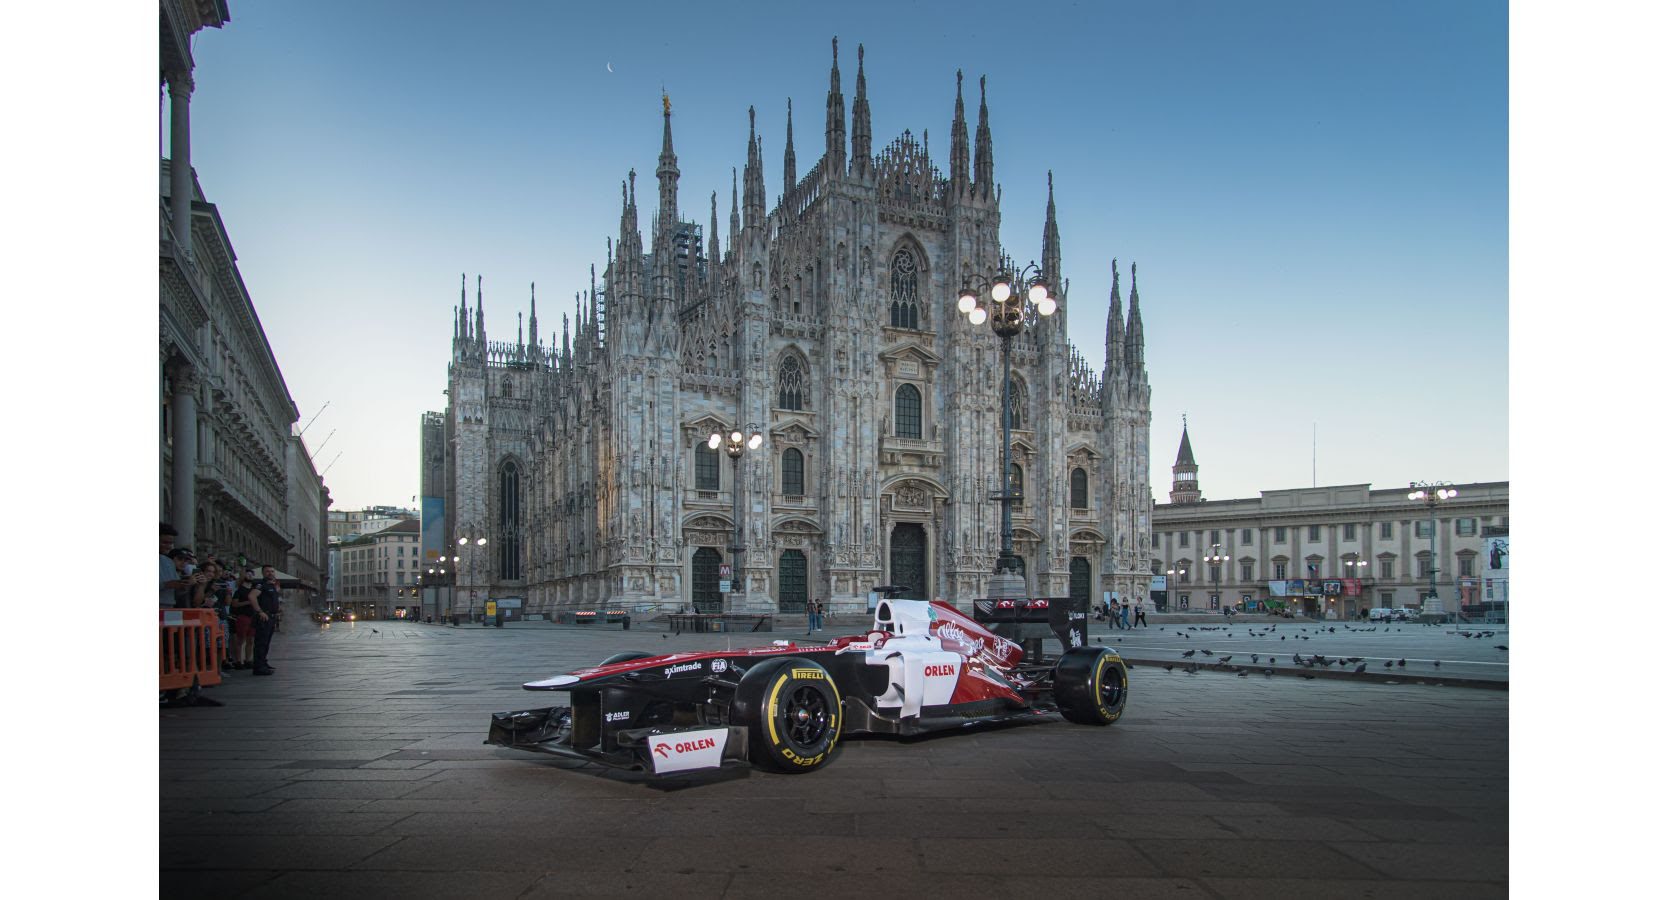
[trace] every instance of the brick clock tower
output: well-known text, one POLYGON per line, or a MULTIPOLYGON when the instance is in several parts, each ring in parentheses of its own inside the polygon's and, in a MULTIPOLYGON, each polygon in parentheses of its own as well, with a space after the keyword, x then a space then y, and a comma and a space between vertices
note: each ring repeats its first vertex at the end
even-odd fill
POLYGON ((1198 468, 1194 460, 1184 415, 1184 428, 1177 457, 1173 468, 1173 483, 1170 499, 1172 504, 1192 504, 1202 502, 1197 475, 1198 468))

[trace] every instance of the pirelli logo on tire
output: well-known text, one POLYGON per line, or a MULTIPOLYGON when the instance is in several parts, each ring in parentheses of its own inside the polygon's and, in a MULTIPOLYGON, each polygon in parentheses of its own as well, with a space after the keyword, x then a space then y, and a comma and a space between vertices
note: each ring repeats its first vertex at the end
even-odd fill
POLYGON ((821 669, 795 668, 791 670, 791 677, 796 679, 819 680, 826 680, 826 673, 821 669))

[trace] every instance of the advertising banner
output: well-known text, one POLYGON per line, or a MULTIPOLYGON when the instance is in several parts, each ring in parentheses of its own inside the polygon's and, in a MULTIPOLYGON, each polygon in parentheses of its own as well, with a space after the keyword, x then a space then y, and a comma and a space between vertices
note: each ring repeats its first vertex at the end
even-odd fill
POLYGON ((1160 592, 1167 590, 1167 575, 1156 575, 1151 577, 1150 588, 1151 591, 1160 592))
POLYGON ((1487 560, 1485 566, 1491 577, 1505 578, 1509 576, 1509 536, 1504 536, 1484 538, 1484 552, 1487 560))
POLYGON ((1349 597, 1353 597, 1361 595, 1361 580, 1357 578, 1347 578, 1343 580, 1343 594, 1349 597))
POLYGON ((1327 580, 1323 582, 1323 593, 1328 596, 1337 596, 1343 593, 1342 580, 1327 580))
POLYGON ((1283 579, 1278 581, 1270 581, 1268 584, 1269 592, 1272 597, 1284 597, 1288 596, 1288 582, 1283 579))
POLYGON ((443 497, 423 496, 421 508, 421 546, 423 559, 432 561, 440 556, 446 541, 445 502, 443 497))

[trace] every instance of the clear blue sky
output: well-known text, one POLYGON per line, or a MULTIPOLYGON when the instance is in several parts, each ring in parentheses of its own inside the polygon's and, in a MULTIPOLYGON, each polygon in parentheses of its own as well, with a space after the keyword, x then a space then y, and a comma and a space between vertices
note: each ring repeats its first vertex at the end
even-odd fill
MULTIPOLYGON (((977 111, 977 76, 987 74, 997 178, 1004 186, 1004 242, 1017 259, 1039 256, 1046 172, 1053 169, 1074 342, 1091 363, 1100 363, 1111 258, 1139 263, 1153 405, 1153 491, 1164 501, 1185 410, 1206 498, 1225 499, 1311 483, 1311 427, 1318 430, 1320 484, 1507 478, 1507 16, 1504 2, 1201 2, 731 4, 507 4, 232 2, 230 25, 198 34, 193 156, 203 187, 226 221, 247 284, 304 421, 331 402, 307 436, 314 445, 336 431, 319 456, 337 507, 406 502, 416 493, 419 414, 441 408, 459 272, 484 275, 489 336, 511 340, 531 282, 538 282, 541 329, 548 339, 617 229, 620 179, 635 165, 652 208, 662 85, 672 97, 682 212, 705 222, 712 190, 727 223, 730 170, 744 161, 748 105, 758 106, 770 197, 779 195, 786 98, 793 97, 800 174, 821 155, 831 36, 839 35, 848 115, 862 42, 877 150, 905 129, 929 132, 933 156, 947 170, 956 68, 965 70, 970 117, 977 111)), ((158 134, 166 145, 166 104, 159 105, 158 134)))

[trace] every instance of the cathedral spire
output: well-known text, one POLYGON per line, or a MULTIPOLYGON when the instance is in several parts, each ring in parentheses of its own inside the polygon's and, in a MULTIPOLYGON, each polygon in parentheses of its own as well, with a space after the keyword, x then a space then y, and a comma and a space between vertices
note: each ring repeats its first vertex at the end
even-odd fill
POLYGON ((518 310, 517 315, 518 326, 516 344, 518 355, 524 347, 523 330, 523 319, 522 315, 518 310))
POLYGON ((1042 266, 1043 277, 1057 297, 1062 298, 1060 237, 1057 224, 1052 175, 1051 169, 1048 173, 1048 195, 1045 222, 1043 233, 1042 266))
POLYGON ((974 170, 975 183, 982 198, 988 200, 992 198, 994 194, 993 159, 985 89, 986 76, 980 76, 980 99, 979 118, 976 135, 974 170))
POLYGON ((830 87, 828 92, 825 131, 825 160, 830 172, 843 175, 845 167, 845 108, 838 65, 838 38, 833 37, 833 58, 830 75, 830 87))
POLYGON ((570 362, 571 358, 571 351, 569 325, 569 316, 564 312, 562 319, 563 323, 562 328, 561 359, 562 364, 565 368, 570 362))
POLYGON ((729 250, 733 255, 736 251, 739 240, 740 226, 740 220, 737 189, 737 176, 736 169, 732 166, 732 203, 730 217, 729 250))
POLYGON ((851 151, 851 172, 861 177, 866 176, 871 166, 872 148, 870 113, 867 97, 864 69, 864 49, 861 43, 858 48, 858 64, 852 118, 851 151))
POLYGON ((1108 383, 1123 369, 1124 341, 1124 328, 1117 262, 1115 257, 1112 262, 1112 286, 1106 323, 1104 383, 1108 383))
POLYGON ((1124 360, 1126 368, 1133 373, 1139 373, 1144 367, 1144 337, 1140 312, 1136 268, 1136 264, 1131 264, 1131 278, 1132 282, 1128 323, 1126 330, 1124 360))
POLYGON ((484 311, 482 297, 482 276, 478 274, 477 279, 476 329, 474 336, 475 340, 484 343, 485 339, 484 316, 484 311))
POLYGON ((745 223, 748 228, 760 228, 764 227, 765 209, 765 195, 762 168, 762 146, 756 131, 756 111, 751 105, 748 110, 749 124, 748 158, 744 172, 745 189, 744 194, 745 223))
POLYGON ((963 72, 958 68, 956 75, 956 92, 955 111, 952 126, 952 140, 950 164, 950 184, 953 199, 959 200, 966 195, 969 176, 968 167, 968 138, 962 90, 963 72))
POLYGON ((711 211, 707 265, 708 279, 708 296, 716 297, 718 293, 720 272, 720 241, 718 235, 717 195, 715 190, 711 195, 711 211))
POLYGON ((536 311, 536 283, 530 283, 530 310, 528 322, 528 334, 531 341, 531 349, 536 352, 538 348, 538 333, 536 311))
POLYGON ((669 96, 663 93, 663 145, 657 169, 660 191, 660 209, 657 221, 658 228, 665 233, 661 239, 669 239, 676 227, 677 219, 677 187, 680 174, 677 165, 677 158, 673 149, 671 122, 671 109, 669 96))
POLYGON ((467 340, 469 336, 469 327, 466 282, 466 273, 460 273, 460 303, 457 310, 457 321, 454 325, 454 336, 467 340))
POLYGON ((796 163, 794 148, 791 96, 787 102, 787 112, 786 139, 784 155, 784 175, 783 198, 789 196, 797 182, 796 163))

